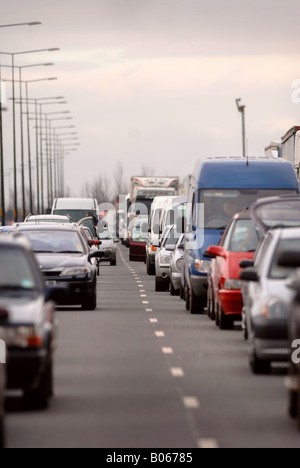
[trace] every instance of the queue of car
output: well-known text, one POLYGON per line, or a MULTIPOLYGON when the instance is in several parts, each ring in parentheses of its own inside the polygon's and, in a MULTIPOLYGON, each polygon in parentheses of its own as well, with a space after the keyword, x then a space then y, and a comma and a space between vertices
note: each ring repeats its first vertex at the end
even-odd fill
POLYGON ((0 253, 1 264, 7 266, 0 271, 0 343, 6 343, 6 365, 0 364, 0 448, 5 447, 4 406, 4 390, 22 390, 24 406, 36 409, 46 409, 54 394, 54 385, 53 372, 55 351, 57 346, 58 324, 56 316, 57 307, 74 306, 81 306, 82 310, 95 310, 97 305, 97 275, 99 276, 101 259, 110 261, 111 265, 116 265, 116 241, 107 229, 103 227, 96 215, 96 201, 84 200, 76 204, 76 200, 57 200, 53 206, 58 209, 50 215, 29 215, 24 222, 1 228, 0 253), (76 224, 71 216, 76 217, 76 224))
POLYGON ((249 365, 253 374, 271 374, 273 363, 290 363, 290 370, 285 382, 289 393, 289 414, 297 419, 300 427, 300 201, 298 181, 293 166, 286 161, 275 161, 268 158, 250 158, 247 163, 239 158, 213 158, 201 163, 192 180, 183 217, 175 213, 162 230, 163 207, 168 204, 166 197, 156 197, 152 206, 149 221, 149 234, 146 250, 147 273, 155 276, 155 291, 160 292, 169 290, 172 297, 178 295, 185 301, 187 310, 193 314, 206 314, 222 330, 234 329, 236 322, 240 322, 248 345, 249 365))

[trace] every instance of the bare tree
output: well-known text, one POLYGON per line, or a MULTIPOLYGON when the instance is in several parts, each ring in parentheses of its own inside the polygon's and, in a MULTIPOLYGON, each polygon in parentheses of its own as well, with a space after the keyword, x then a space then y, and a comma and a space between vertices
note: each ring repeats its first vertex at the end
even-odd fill
POLYGON ((155 170, 155 168, 151 168, 145 165, 142 165, 142 171, 141 176, 145 177, 149 176, 150 177, 154 176, 155 170))
POLYGON ((124 167, 122 163, 120 162, 119 161, 114 172, 115 190, 115 200, 118 196, 126 194, 129 192, 128 184, 124 179, 124 167))
POLYGON ((110 190, 110 184, 106 176, 100 174, 92 183, 86 182, 83 186, 81 190, 81 195, 84 197, 97 199, 99 204, 109 202, 111 197, 110 190))

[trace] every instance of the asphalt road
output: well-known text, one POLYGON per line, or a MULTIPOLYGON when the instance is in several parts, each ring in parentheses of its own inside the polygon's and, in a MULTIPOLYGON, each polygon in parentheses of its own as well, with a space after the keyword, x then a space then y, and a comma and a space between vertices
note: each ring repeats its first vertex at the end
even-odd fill
POLYGON ((300 437, 295 424, 287 417, 287 397, 283 382, 285 370, 277 367, 271 376, 257 378, 251 374, 247 361, 247 348, 240 329, 221 333, 206 316, 191 316, 185 310, 184 303, 167 293, 154 293, 154 279, 146 275, 145 265, 128 261, 128 251, 121 246, 117 267, 103 266, 98 285, 98 307, 96 312, 83 312, 75 309, 56 312, 59 319, 59 343, 55 365, 56 394, 48 412, 28 412, 23 409, 21 398, 12 395, 8 400, 7 433, 8 448, 71 448, 75 447, 134 448, 230 448, 262 447, 275 448, 300 448, 300 437))

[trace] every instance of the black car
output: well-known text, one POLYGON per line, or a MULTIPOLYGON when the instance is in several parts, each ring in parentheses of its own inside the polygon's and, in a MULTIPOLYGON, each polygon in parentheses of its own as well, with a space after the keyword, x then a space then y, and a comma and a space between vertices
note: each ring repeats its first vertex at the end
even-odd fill
POLYGON ((54 306, 53 301, 61 290, 50 288, 45 290, 45 283, 36 261, 29 242, 19 236, 10 235, 1 237, 0 242, 0 340, 5 342, 7 350, 6 361, 6 381, 8 389, 23 389, 26 403, 37 408, 46 408, 53 393, 53 359, 55 348, 55 337, 54 306))
POLYGON ((16 229, 29 239, 36 256, 39 265, 40 271, 44 274, 47 286, 65 285, 68 290, 64 298, 57 304, 61 306, 81 305, 83 310, 95 310, 97 306, 97 267, 91 262, 93 258, 100 258, 104 255, 99 251, 91 253, 88 245, 82 235, 78 226, 74 224, 66 225, 45 225, 31 226, 28 224, 18 225, 16 229))

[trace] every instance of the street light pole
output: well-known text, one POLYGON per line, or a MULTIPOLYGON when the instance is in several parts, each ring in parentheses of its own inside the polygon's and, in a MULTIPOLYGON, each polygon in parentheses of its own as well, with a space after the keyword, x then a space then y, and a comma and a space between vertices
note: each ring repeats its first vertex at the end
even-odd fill
POLYGON ((246 106, 241 104, 241 99, 239 98, 240 99, 236 99, 236 103, 238 110, 242 115, 242 137, 243 153, 243 157, 246 158, 246 140, 245 121, 245 110, 246 106))

